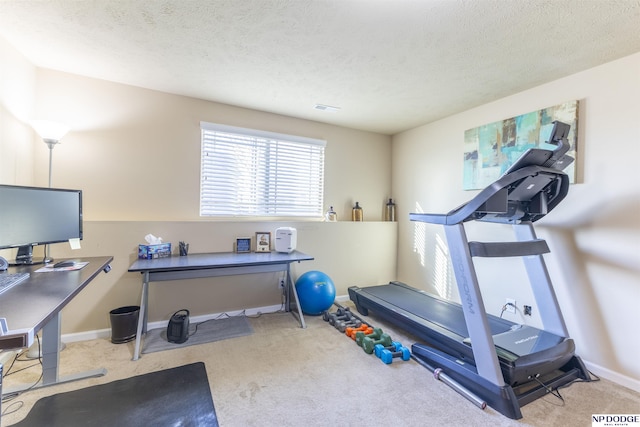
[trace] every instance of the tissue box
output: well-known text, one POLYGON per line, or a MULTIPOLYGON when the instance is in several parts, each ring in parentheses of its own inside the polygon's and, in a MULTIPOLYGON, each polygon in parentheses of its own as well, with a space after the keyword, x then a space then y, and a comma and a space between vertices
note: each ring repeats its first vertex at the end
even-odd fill
POLYGON ((138 254, 138 259, 149 259, 162 258, 171 256, 171 243, 160 243, 162 244, 146 245, 139 245, 138 254))

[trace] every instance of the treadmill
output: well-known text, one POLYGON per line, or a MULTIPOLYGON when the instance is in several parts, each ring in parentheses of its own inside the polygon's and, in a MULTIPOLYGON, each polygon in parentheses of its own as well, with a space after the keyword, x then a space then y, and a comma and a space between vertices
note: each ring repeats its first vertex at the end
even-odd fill
POLYGON ((363 288, 352 286, 347 290, 359 313, 368 315, 369 310, 425 341, 412 346, 413 357, 427 367, 443 372, 472 394, 484 399, 488 405, 512 419, 522 418, 520 407, 560 387, 578 379, 590 381, 590 376, 581 359, 575 353, 575 344, 568 334, 542 255, 549 252, 546 242, 535 235, 533 224, 553 209, 568 194, 569 178, 562 170, 574 160, 567 156, 569 125, 556 121, 553 126, 549 143, 556 146, 555 150, 533 148, 528 150, 497 180, 468 202, 445 214, 410 213, 410 220, 444 225, 452 263, 462 304, 445 300, 400 282, 363 288), (542 321, 543 329, 518 324, 486 313, 473 262, 473 257, 522 257, 542 321), (469 221, 493 222, 512 225, 516 240, 508 242, 468 242, 463 224, 469 221))

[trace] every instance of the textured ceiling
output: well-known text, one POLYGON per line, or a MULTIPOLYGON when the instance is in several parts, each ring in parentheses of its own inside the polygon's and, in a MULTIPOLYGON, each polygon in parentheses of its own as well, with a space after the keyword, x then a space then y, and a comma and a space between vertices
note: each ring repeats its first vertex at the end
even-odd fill
POLYGON ((243 0, 0 0, 0 35, 37 66, 207 100, 387 134, 397 133, 640 51, 640 0, 243 0), (338 112, 317 111, 312 107, 317 103, 340 107, 338 112))

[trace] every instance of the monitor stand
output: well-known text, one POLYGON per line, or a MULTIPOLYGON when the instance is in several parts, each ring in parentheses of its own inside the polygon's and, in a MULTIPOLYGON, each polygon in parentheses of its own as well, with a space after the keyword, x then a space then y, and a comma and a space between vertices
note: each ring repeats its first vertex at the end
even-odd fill
POLYGON ((35 260, 34 262, 33 255, 33 245, 24 245, 19 247, 17 252, 16 257, 13 263, 10 263, 11 266, 32 265, 42 264, 45 263, 45 260, 35 260))

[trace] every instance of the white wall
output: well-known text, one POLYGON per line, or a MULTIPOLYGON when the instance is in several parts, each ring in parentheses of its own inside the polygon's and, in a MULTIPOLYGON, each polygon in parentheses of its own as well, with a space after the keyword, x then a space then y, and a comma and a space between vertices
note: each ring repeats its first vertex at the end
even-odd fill
MULTIPOLYGON (((51 245, 51 253, 55 258, 106 255, 114 255, 113 270, 96 278, 63 312, 63 334, 109 328, 109 310, 139 303, 140 276, 126 272, 146 234, 153 233, 176 245, 179 239, 191 243, 191 252, 230 251, 235 237, 253 235, 258 231, 273 231, 283 223, 246 221, 208 220, 199 217, 200 120, 328 140, 325 155, 325 206, 333 205, 341 221, 349 219, 351 206, 357 199, 365 209, 365 223, 340 222, 332 224, 315 221, 290 223, 299 229, 298 247, 315 257, 314 261, 295 265, 295 277, 308 269, 326 271, 335 282, 339 296, 346 295, 348 286, 380 284, 395 278, 397 225, 381 222, 384 207, 391 190, 390 169, 391 136, 366 132, 118 84, 35 67, 5 43, 2 47, 3 72, 1 78, 3 110, 0 183, 47 186, 49 149, 28 125, 29 120, 38 118, 66 122, 72 129, 53 150, 53 187, 82 189, 85 232, 82 250, 72 251, 64 244, 51 245), (24 97, 31 101, 23 115, 10 114, 8 106, 17 104, 24 97), (20 129, 20 138, 10 131, 9 126, 20 129)), ((280 304, 277 277, 249 276, 154 285, 150 320, 167 320, 174 311, 186 307, 197 315, 280 304)), ((10 259, 15 256, 15 250, 2 250, 0 255, 10 259)), ((41 257, 42 249, 37 247, 33 254, 41 257)))
POLYGON ((35 92, 36 68, 0 37, 0 179, 0 183, 11 183, 30 184, 33 179, 33 132, 27 122, 31 119, 35 109, 35 92))
MULTIPOLYGON (((478 193, 462 191, 463 135, 467 129, 575 99, 579 100, 579 182, 571 186, 568 197, 553 211, 536 225, 539 236, 547 240, 553 252, 545 257, 570 334, 575 339, 578 353, 597 372, 640 391, 640 342, 637 331, 640 320, 640 186, 637 172, 640 156, 640 53, 550 83, 394 136, 393 141, 392 190, 398 201, 399 219, 398 279, 433 292, 445 294, 454 287, 448 297, 459 299, 446 257, 446 240, 440 226, 408 222, 408 213, 419 211, 444 213, 472 198, 478 193), (444 257, 445 266, 438 264, 444 257)), ((520 308, 525 304, 533 305, 534 316, 504 315, 512 320, 542 326, 519 261, 501 259, 497 265, 494 260, 480 260, 476 263, 487 311, 498 315, 506 298, 515 298, 520 308)), ((510 227, 485 224, 468 224, 469 240, 495 240, 512 236, 510 227)))

